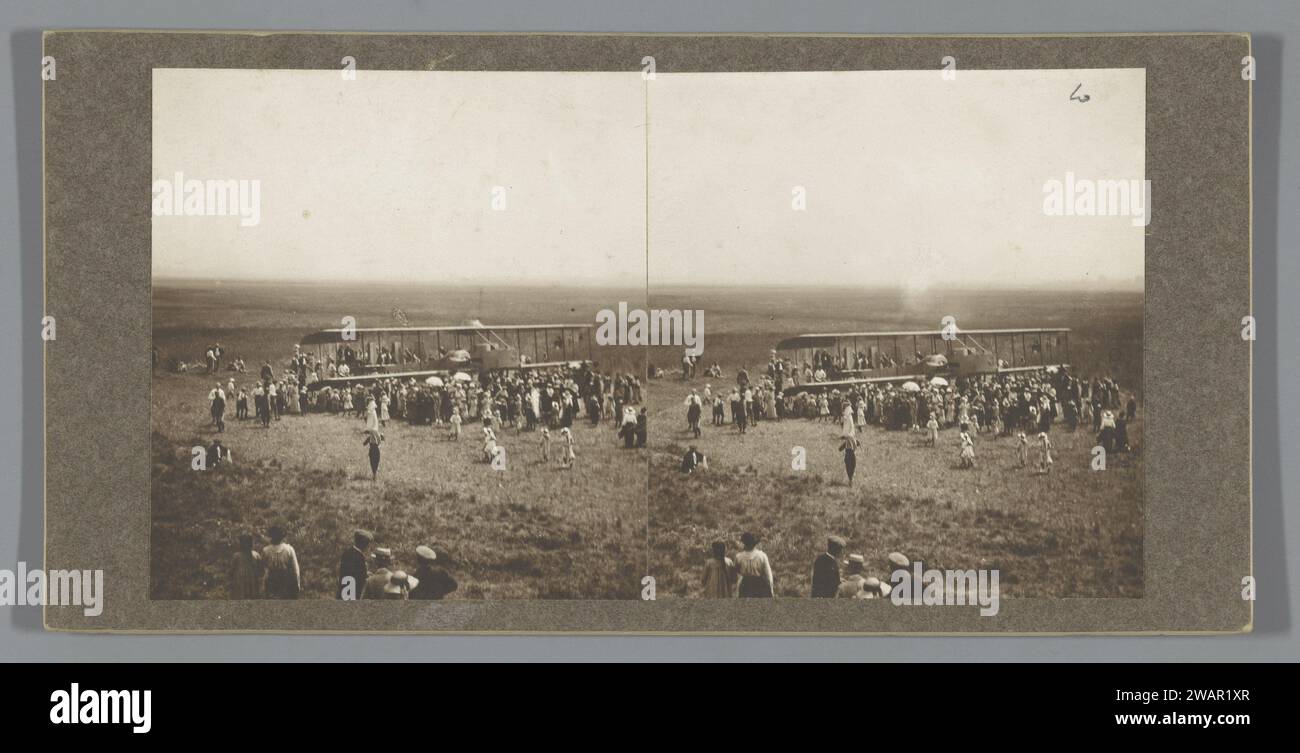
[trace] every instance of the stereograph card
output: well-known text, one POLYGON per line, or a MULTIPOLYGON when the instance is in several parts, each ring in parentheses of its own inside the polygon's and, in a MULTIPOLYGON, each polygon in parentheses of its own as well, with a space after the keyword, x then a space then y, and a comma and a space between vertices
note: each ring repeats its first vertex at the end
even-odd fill
POLYGON ((49 629, 107 631, 803 633, 1233 633, 1251 629, 1251 50, 1247 34, 947 36, 219 33, 48 31, 44 48, 46 569, 54 590, 74 571, 104 588, 93 611, 68 592, 45 610, 49 629))

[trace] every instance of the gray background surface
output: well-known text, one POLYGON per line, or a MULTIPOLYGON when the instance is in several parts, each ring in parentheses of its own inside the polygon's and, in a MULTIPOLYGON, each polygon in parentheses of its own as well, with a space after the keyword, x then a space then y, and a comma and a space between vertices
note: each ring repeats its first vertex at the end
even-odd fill
MULTIPOLYGON (((1295 217, 1279 218, 1280 197, 1295 198, 1295 143, 1281 143, 1285 38, 1300 23, 1300 8, 1280 2, 1237 7, 1225 4, 1149 3, 1133 8, 1125 4, 1097 3, 1054 11, 1031 4, 913 3, 903 8, 878 8, 870 4, 624 3, 552 3, 545 6, 501 3, 279 4, 270 10, 251 4, 199 4, 99 3, 6 4, 0 11, 11 70, 0 99, 14 114, 0 121, 4 174, 0 189, 0 286, 0 303, 13 325, 0 336, 5 352, 22 356, 0 361, 0 378, 19 389, 19 409, 0 431, 0 450, 8 461, 0 467, 0 567, 41 560, 41 344, 35 327, 41 315, 40 226, 40 30, 58 28, 325 29, 360 31, 536 31, 940 33, 1016 33, 1112 31, 1244 31, 1253 33, 1260 74, 1255 89, 1255 313, 1260 322, 1255 381, 1255 571, 1260 583, 1253 635, 1209 638, 786 638, 311 636, 75 636, 43 633, 35 608, 9 608, 0 613, 0 659, 343 659, 347 660, 467 658, 636 659, 812 659, 817 658, 955 660, 986 659, 1274 659, 1300 656, 1292 626, 1293 579, 1288 578, 1287 543, 1300 535, 1283 511, 1279 390, 1282 340, 1275 325, 1294 314, 1280 305, 1278 287, 1291 270, 1281 258, 1279 236, 1296 238, 1295 217)), ((1197 582, 1188 582, 1187 599, 1197 599, 1197 582)), ((87 366, 88 377, 112 372, 87 366)))
MULTIPOLYGON (((47 609, 46 626, 59 629, 162 631, 223 630, 695 633, 915 634, 1241 631, 1248 623, 1252 603, 1242 600, 1240 578, 1250 572, 1250 347, 1239 338, 1241 316, 1250 309, 1249 85, 1239 75, 1250 37, 1240 33, 1074 36, 673 35, 541 34, 188 33, 64 31, 44 34, 44 53, 59 60, 59 77, 44 87, 46 312, 58 316, 61 336, 45 350, 45 568, 103 568, 104 613, 89 618, 77 606, 47 609), (666 598, 651 606, 632 600, 460 599, 422 605, 398 604, 361 609, 337 600, 251 601, 149 599, 151 563, 150 420, 154 384, 144 359, 151 314, 151 219, 138 197, 151 179, 151 71, 161 68, 310 69, 351 54, 369 70, 420 70, 433 62, 465 70, 625 70, 653 52, 660 71, 923 70, 950 54, 970 69, 1137 68, 1146 72, 1146 175, 1153 183, 1152 221, 1146 229, 1144 377, 1143 481, 1143 598, 1006 599, 995 620, 982 620, 975 609, 909 610, 881 601, 861 607, 850 600, 713 600, 666 598), (1204 442, 1206 416, 1215 417, 1217 443, 1204 442), (93 364, 114 364, 111 378, 98 378, 93 364), (1186 583, 1199 583, 1199 598, 1187 599, 1186 583)), ((647 254, 652 269, 659 250, 652 242, 647 254)), ((647 524, 653 537, 658 525, 652 510, 647 524)))

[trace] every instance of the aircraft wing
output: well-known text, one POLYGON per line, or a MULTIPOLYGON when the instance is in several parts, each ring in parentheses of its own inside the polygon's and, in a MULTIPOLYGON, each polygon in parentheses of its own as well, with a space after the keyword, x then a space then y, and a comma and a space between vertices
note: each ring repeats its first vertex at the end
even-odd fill
POLYGON ((1061 363, 1050 363, 1048 364, 1013 367, 999 367, 998 373, 1015 373, 1031 371, 1041 371, 1050 368, 1069 368, 1069 364, 1061 363))
POLYGON ((349 384, 365 383, 383 379, 393 379, 404 380, 410 378, 414 378, 420 381, 430 376, 444 376, 451 372, 447 369, 398 372, 377 372, 365 374, 325 378, 312 383, 306 387, 309 391, 325 386, 341 386, 349 384))
POLYGON ((542 368, 562 367, 577 363, 583 363, 583 361, 547 361, 549 362, 526 363, 513 368, 525 369, 523 370, 542 368))
POLYGON ((802 383, 796 386, 787 387, 784 391, 789 392, 805 391, 814 388, 832 388, 849 387, 864 384, 915 381, 919 383, 929 381, 924 374, 903 375, 874 377, 868 377, 819 382, 802 383))

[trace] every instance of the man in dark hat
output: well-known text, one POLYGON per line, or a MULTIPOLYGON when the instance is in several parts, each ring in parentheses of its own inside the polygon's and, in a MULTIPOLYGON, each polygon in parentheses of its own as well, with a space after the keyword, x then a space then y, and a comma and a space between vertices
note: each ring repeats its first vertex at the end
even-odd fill
POLYGON ((415 574, 418 584, 409 592, 409 598, 413 600, 440 600, 457 589, 459 584, 444 570, 436 566, 436 553, 430 546, 422 545, 416 548, 416 554, 418 563, 415 574))
POLYGON ((840 585, 840 571, 838 559, 846 545, 845 540, 838 536, 829 536, 827 543, 827 550, 816 558, 814 562, 812 581, 812 590, 811 597, 816 598, 834 598, 840 585))
POLYGON ((342 554, 339 570, 338 599, 355 600, 359 598, 369 576, 366 553, 372 541, 372 536, 366 531, 358 530, 354 532, 353 545, 342 554))

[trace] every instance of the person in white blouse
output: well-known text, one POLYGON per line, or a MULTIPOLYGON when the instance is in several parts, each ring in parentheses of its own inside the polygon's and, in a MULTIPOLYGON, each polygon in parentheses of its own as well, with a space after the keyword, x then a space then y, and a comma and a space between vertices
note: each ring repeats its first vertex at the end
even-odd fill
POLYGON ((741 538, 743 549, 734 559, 737 571, 740 576, 738 596, 742 598, 773 598, 773 575, 767 555, 757 548, 759 537, 747 531, 741 538))

